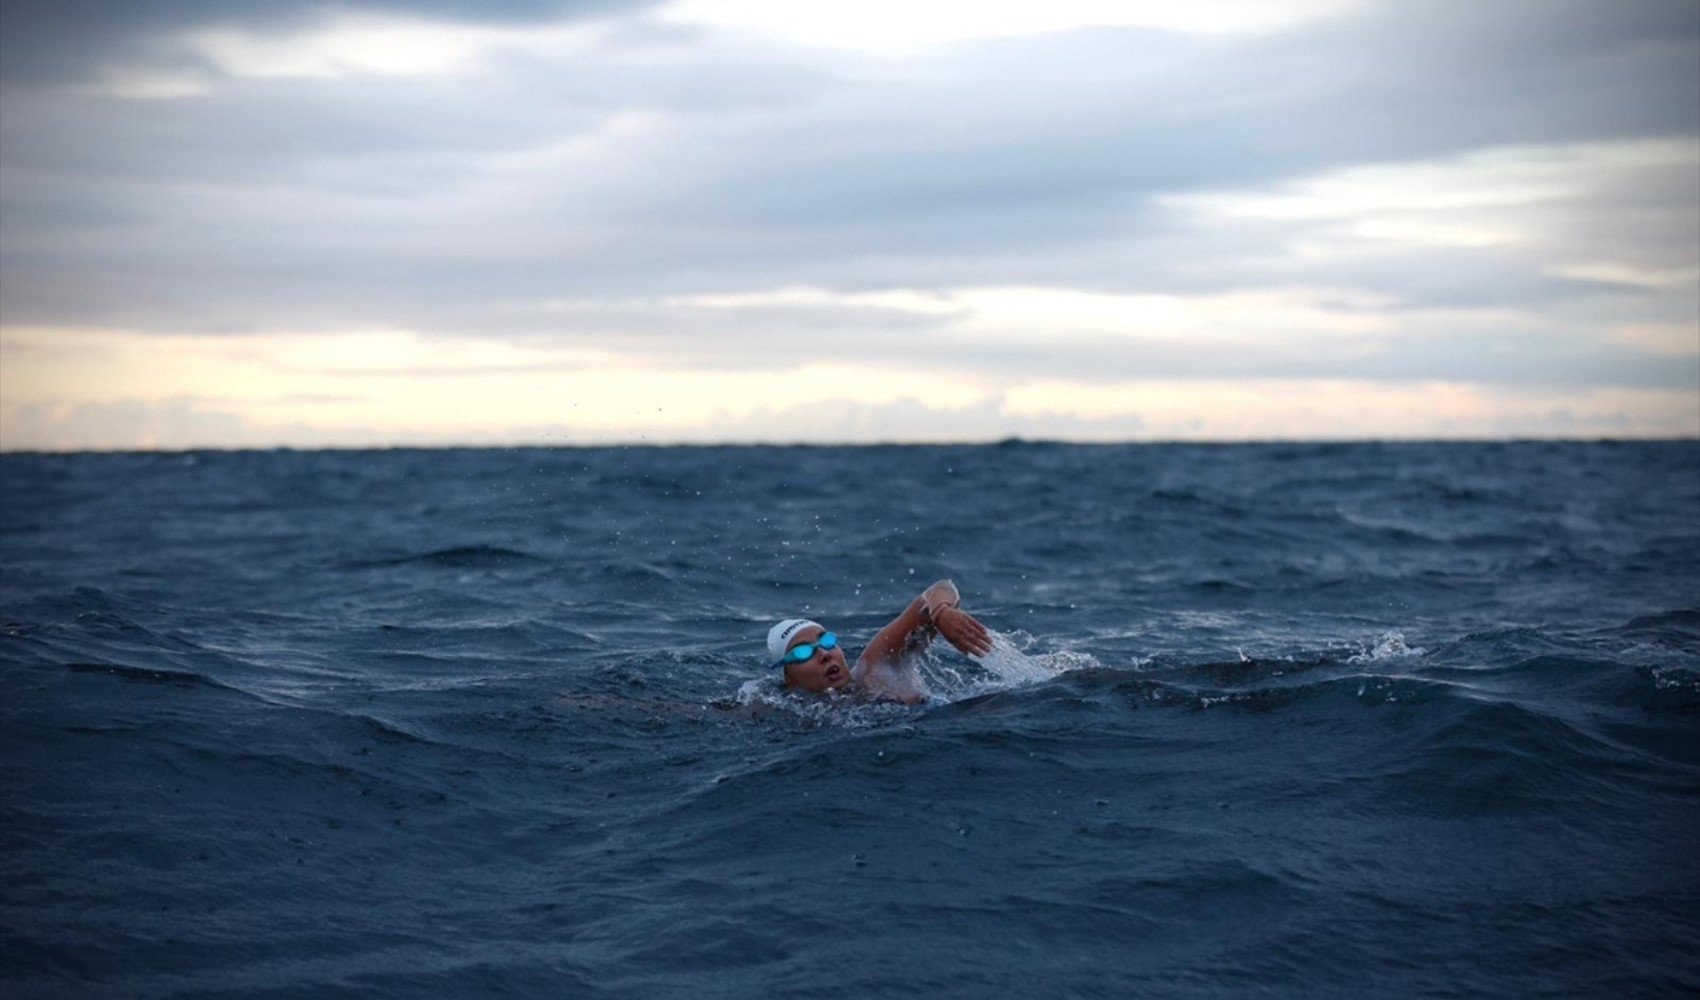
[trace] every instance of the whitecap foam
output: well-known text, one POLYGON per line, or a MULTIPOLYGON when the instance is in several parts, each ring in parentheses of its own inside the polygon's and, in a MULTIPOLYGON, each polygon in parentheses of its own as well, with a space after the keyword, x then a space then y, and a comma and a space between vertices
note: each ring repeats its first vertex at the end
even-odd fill
POLYGON ((1660 690, 1677 690, 1691 692, 1700 692, 1700 673, 1683 667, 1675 666, 1654 666, 1648 669, 1656 688, 1660 690))
POLYGON ((1359 664, 1426 655, 1426 648, 1409 646, 1402 632, 1392 631, 1383 634, 1372 647, 1360 647, 1360 652, 1348 658, 1346 662, 1350 664, 1359 664))

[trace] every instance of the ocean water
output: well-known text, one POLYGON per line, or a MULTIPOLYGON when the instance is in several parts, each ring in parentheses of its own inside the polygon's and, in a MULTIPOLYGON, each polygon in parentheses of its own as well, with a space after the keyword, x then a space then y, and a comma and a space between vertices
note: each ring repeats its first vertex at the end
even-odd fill
POLYGON ((1682 997, 1700 984, 1700 442, 1617 443, 601 449, 0 456, 0 995, 27 997, 1682 997), (925 585, 950 576, 999 644, 983 662, 937 647, 915 664, 932 696, 918 707, 786 695, 763 661, 767 625, 793 613, 820 618, 856 649, 925 585))

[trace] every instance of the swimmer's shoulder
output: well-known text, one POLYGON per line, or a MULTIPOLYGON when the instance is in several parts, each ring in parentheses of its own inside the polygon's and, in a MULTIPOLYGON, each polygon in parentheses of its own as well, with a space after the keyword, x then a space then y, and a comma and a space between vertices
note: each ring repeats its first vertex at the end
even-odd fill
POLYGON ((852 679, 861 693, 873 699, 895 701, 910 705, 918 704, 927 698, 925 686, 911 668, 881 662, 872 662, 860 659, 852 669, 852 679))

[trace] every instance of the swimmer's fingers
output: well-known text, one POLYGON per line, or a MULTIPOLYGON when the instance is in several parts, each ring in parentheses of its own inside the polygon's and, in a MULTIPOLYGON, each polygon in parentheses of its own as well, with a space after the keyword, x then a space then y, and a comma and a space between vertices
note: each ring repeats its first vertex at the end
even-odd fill
POLYGON ((969 614, 953 607, 949 613, 941 616, 937 626, 951 644, 964 653, 973 656, 983 656, 991 652, 992 644, 988 630, 969 614))
POLYGON ((968 642, 975 647, 975 651, 982 655, 990 651, 991 645, 989 632, 981 623, 970 614, 964 612, 960 615, 966 630, 968 642))
POLYGON ((963 612, 961 616, 968 627, 970 639, 979 655, 985 655, 991 651, 992 645, 990 634, 986 627, 970 614, 963 612))

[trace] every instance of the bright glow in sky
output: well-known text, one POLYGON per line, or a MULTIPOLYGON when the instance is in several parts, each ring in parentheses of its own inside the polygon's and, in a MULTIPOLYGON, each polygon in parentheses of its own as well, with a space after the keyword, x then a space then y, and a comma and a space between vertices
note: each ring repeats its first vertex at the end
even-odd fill
POLYGON ((580 15, 549 2, 504 4, 499 17, 474 4, 222 4, 187 0, 90 22, 51 4, 8 6, 0 80, 0 448, 738 441, 990 440, 1014 435, 1090 440, 1700 435, 1700 30, 1690 0, 1552 5, 1536 0, 1233 0, 1192 6, 1138 2, 793 4, 746 0, 611 3, 580 15))

